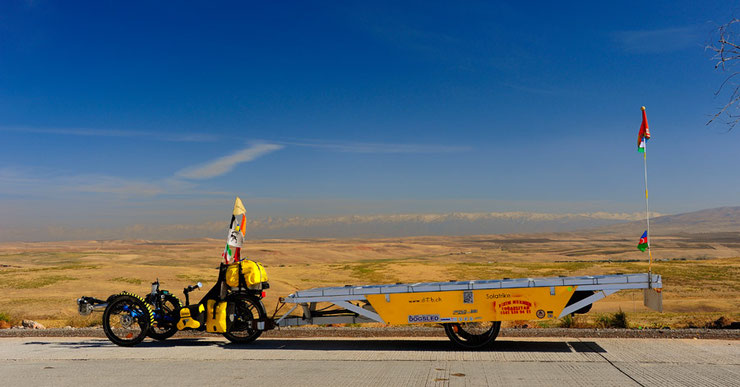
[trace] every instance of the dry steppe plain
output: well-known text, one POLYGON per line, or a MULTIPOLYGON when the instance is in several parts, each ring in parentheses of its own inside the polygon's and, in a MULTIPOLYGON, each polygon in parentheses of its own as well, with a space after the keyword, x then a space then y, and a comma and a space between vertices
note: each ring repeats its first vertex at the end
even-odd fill
MULTIPOLYGON (((260 240, 248 241, 242 254, 263 263, 268 271, 271 286, 265 301, 268 311, 273 310, 279 298, 297 290, 315 287, 406 282, 437 281, 647 272, 647 254, 637 250, 635 240, 608 233, 555 233, 537 234, 448 237, 420 237, 373 239, 332 239, 260 240)), ((79 241, 0 244, 0 315, 16 323, 23 319, 35 320, 49 327, 100 325, 100 313, 85 318, 77 315, 75 300, 83 295, 101 298, 124 290, 142 294, 148 292, 151 281, 158 278, 164 287, 179 295, 184 286, 200 281, 208 288, 216 279, 224 241, 213 239, 176 241, 79 241)), ((723 316, 732 321, 740 321, 740 233, 716 232, 700 234, 682 234, 655 237, 652 242, 654 257, 653 271, 663 275, 665 312, 661 314, 649 311, 642 305, 642 294, 636 291, 623 291, 595 304, 592 312, 580 318, 580 324, 589 325, 601 314, 622 310, 627 312, 632 327, 661 328, 700 327, 723 316)), ((558 322, 539 322, 540 326, 555 326, 558 322)))

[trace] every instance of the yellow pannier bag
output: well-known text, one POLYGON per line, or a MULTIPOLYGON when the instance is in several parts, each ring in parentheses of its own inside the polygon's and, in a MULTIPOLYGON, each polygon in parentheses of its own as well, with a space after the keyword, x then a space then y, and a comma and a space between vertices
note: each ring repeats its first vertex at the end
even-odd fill
POLYGON ((267 282, 268 278, 265 269, 261 263, 248 260, 245 260, 229 265, 226 272, 226 282, 229 287, 239 287, 239 281, 238 277, 239 271, 239 265, 241 265, 241 269, 247 286, 251 286, 259 284, 263 282, 267 282))
POLYGON ((217 302, 211 299, 207 301, 206 332, 212 332, 223 333, 227 331, 226 314, 227 302, 217 302))
POLYGON ((203 311, 204 313, 204 308, 202 304, 197 305, 193 305, 184 307, 180 309, 180 319, 177 324, 178 330, 183 330, 187 328, 196 329, 201 326, 202 316, 203 311))

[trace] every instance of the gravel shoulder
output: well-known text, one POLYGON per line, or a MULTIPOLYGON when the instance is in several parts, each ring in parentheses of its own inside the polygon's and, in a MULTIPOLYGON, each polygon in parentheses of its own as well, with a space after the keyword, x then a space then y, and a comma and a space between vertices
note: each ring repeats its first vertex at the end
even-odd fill
MULTIPOLYGON (((580 329, 558 328, 503 328, 499 337, 558 337, 581 338, 651 338, 684 339, 688 338, 705 339, 740 340, 740 329, 645 329, 641 330, 633 329, 580 329)), ((284 328, 265 332, 262 337, 281 338, 324 337, 444 337, 444 332, 441 328, 433 327, 302 327, 298 328, 284 328)), ((0 338, 7 337, 106 337, 101 327, 91 328, 61 328, 39 329, 0 329, 0 338)), ((194 331, 177 332, 176 337, 206 337, 215 335, 209 333, 194 331)))

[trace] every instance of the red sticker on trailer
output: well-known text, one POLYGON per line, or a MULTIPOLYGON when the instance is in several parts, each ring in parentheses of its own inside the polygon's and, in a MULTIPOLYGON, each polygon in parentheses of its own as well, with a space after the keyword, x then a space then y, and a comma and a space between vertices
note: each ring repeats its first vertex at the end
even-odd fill
POLYGON ((509 301, 506 301, 500 304, 500 313, 504 315, 521 314, 530 314, 532 305, 530 302, 522 300, 513 300, 509 301))

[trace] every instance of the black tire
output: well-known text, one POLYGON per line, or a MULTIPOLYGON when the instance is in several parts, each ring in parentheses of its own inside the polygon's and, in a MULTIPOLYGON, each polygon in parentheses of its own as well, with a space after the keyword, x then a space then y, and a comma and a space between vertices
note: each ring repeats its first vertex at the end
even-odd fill
POLYGON ((468 349, 481 349, 491 345, 498 335, 500 330, 501 321, 493 321, 491 322, 482 322, 452 323, 444 324, 445 332, 450 340, 458 346, 468 349))
POLYGON ((261 301, 256 297, 246 294, 235 294, 226 298, 226 302, 234 303, 234 314, 226 317, 232 321, 229 331, 222 334, 233 343, 245 344, 253 342, 261 335, 263 331, 255 329, 251 326, 254 320, 260 320, 264 321, 266 318, 266 311, 261 301))
POLYGON ((147 336, 160 341, 165 340, 173 336, 178 331, 177 327, 177 323, 179 319, 179 311, 182 306, 181 301, 175 296, 171 294, 166 294, 161 301, 162 305, 161 309, 156 309, 153 311, 154 317, 153 323, 150 328, 147 336))
POLYGON ((131 294, 122 294, 111 298, 103 314, 103 324, 104 332, 111 342, 120 346, 133 346, 139 343, 146 337, 153 320, 152 312, 149 306, 139 297, 131 294))

